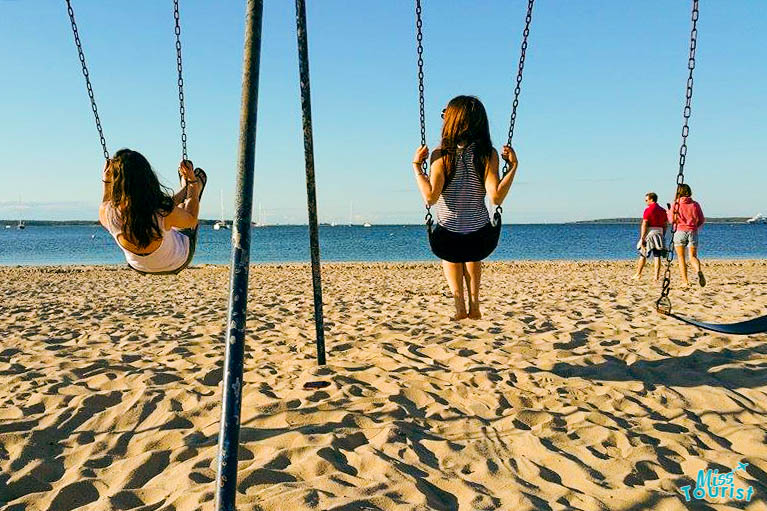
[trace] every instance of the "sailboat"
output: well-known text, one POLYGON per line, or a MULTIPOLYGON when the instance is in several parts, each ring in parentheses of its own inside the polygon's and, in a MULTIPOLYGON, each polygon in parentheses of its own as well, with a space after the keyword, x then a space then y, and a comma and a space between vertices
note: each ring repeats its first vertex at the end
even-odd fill
POLYGON ((252 226, 255 227, 263 227, 266 225, 264 221, 263 210, 262 205, 259 201, 258 209, 258 213, 257 218, 255 222, 252 222, 252 226))
MULTIPOLYGON (((24 222, 20 217, 17 225, 17 229, 21 230, 25 229, 26 226, 24 222)), ((21 217, 21 197, 19 197, 19 211, 21 217)))
POLYGON ((756 214, 755 216, 751 218, 746 220, 746 223, 751 224, 767 224, 767 217, 761 214, 756 214))
POLYGON ((220 193, 221 213, 221 219, 215 222, 212 229, 217 230, 228 229, 231 227, 227 223, 224 216, 224 214, 223 189, 220 193))

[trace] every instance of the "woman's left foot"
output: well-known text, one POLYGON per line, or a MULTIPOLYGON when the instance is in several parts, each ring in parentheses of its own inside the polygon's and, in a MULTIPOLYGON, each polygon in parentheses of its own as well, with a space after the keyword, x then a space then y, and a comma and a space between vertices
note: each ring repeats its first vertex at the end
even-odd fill
POLYGON ((704 275, 702 271, 699 271, 698 274, 699 284, 701 287, 705 287, 706 283, 706 280, 704 275))
POLYGON ((194 171, 195 177, 198 182, 200 182, 200 191, 198 196, 198 200, 201 199, 204 189, 207 183, 207 175, 204 170, 200 168, 196 168, 194 171))
POLYGON ((482 314, 478 308, 476 309, 471 310, 468 314, 468 318, 474 320, 478 320, 482 318, 482 314))

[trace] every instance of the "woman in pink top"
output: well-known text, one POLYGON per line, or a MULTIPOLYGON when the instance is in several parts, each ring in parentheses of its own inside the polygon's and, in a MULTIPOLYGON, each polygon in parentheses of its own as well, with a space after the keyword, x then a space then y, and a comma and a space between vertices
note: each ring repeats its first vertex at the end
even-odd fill
POLYGON ((689 259, 697 273, 700 286, 705 286, 706 282, 697 254, 698 244, 698 231, 705 221, 705 217, 699 204, 692 199, 692 192, 690 186, 686 184, 680 184, 677 189, 676 199, 673 208, 669 203, 668 212, 668 222, 677 224, 673 239, 674 248, 678 258, 680 271, 684 285, 689 286, 685 256, 685 246, 689 247, 689 259))

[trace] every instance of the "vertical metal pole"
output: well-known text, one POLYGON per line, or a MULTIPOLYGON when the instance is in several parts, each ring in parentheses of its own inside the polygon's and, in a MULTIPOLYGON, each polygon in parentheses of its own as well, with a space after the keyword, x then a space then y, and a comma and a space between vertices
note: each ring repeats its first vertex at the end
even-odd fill
POLYGON ((247 308, 247 300, 255 150, 263 0, 247 0, 240 126, 240 137, 238 155, 238 170, 236 186, 235 216, 232 234, 232 256, 224 370, 222 389, 223 399, 218 449, 215 501, 216 511, 234 511, 237 480, 237 460, 239 441, 245 331, 247 308))
POLYGON ((316 332, 317 357, 318 365, 326 364, 325 350, 322 293, 319 245, 319 240, 314 163, 309 64, 305 4, 305 0, 296 0, 296 13, 301 99, 303 122, 307 198, 312 275, 314 298, 314 312, 316 332))

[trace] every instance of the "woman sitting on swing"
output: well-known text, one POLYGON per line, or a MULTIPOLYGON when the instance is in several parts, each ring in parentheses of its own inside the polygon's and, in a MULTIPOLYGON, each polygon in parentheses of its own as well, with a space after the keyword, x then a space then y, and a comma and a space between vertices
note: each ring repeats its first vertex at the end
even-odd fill
POLYGON ((437 204, 438 223, 431 236, 432 248, 436 244, 442 248, 441 252, 450 252, 454 257, 442 261, 444 274, 454 298, 456 313, 452 320, 480 319, 479 291, 481 272, 481 261, 491 253, 497 242, 497 231, 494 235, 485 201, 486 194, 494 205, 500 205, 508 194, 518 165, 516 154, 510 146, 503 146, 502 158, 509 164, 509 172, 501 179, 499 175, 499 160, 497 151, 492 147, 486 110, 478 98, 470 96, 458 96, 451 100, 444 111, 440 146, 431 154, 431 172, 429 178, 420 170, 429 153, 427 146, 420 146, 415 152, 413 163, 417 184, 424 200, 429 206, 437 204), (468 313, 464 297, 464 279, 468 294, 468 313))
POLYGON ((121 148, 106 164, 103 174, 103 196, 99 211, 99 222, 108 230, 124 253, 128 266, 142 274, 175 274, 187 267, 193 258, 196 245, 200 199, 207 180, 205 172, 201 169, 194 169, 191 161, 183 160, 179 167, 182 189, 172 197, 161 184, 146 158, 138 152, 121 148))

